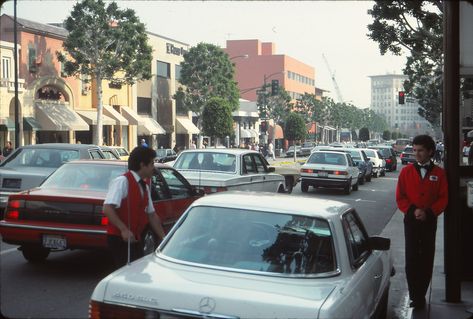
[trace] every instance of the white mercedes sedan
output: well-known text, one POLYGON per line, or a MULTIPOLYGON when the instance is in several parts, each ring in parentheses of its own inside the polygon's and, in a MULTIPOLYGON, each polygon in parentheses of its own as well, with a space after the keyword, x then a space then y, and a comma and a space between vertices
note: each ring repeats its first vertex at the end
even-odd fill
POLYGON ((191 205, 154 253, 125 266, 106 277, 96 287, 91 298, 89 310, 90 318, 217 318, 223 319, 244 318, 354 318, 384 318, 387 310, 390 277, 393 271, 389 248, 391 240, 379 237, 369 237, 356 211, 347 204, 334 201, 282 194, 235 192, 223 192, 198 199, 191 205))

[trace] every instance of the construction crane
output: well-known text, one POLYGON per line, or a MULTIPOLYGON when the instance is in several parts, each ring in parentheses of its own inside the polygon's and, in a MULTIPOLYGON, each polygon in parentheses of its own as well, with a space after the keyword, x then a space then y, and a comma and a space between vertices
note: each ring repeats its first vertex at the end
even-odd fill
POLYGON ((322 54, 322 56, 330 74, 337 96, 338 99, 340 103, 343 103, 343 98, 339 87, 335 78, 335 73, 333 73, 327 60, 324 54, 322 54))

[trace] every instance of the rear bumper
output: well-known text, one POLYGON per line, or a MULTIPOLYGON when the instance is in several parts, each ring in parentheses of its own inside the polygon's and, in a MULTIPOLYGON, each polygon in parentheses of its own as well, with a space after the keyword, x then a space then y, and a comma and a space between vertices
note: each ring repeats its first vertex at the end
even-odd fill
POLYGON ((309 186, 319 187, 336 188, 343 188, 347 186, 349 182, 349 179, 337 179, 319 178, 315 177, 311 178, 307 177, 301 177, 301 184, 305 184, 309 186))
POLYGON ((0 232, 5 243, 18 245, 27 244, 42 244, 42 238, 45 234, 62 236, 67 240, 67 249, 76 248, 108 248, 106 229, 90 228, 91 229, 83 228, 63 227, 27 224, 21 224, 2 220, 0 223, 0 232))

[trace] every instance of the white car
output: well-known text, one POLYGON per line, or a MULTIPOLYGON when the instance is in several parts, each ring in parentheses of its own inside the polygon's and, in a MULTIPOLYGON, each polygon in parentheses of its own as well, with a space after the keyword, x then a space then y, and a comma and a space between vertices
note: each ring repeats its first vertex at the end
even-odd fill
POLYGON ((91 318, 232 318, 314 318, 323 319, 346 318, 386 318, 390 280, 393 271, 389 248, 390 240, 379 237, 369 237, 356 211, 348 205, 340 202, 282 194, 226 192, 201 198, 193 203, 166 237, 156 252, 125 266, 104 278, 96 287, 91 298, 89 310, 91 318))
POLYGON ((337 151, 314 151, 301 168, 301 191, 306 193, 311 185, 315 188, 321 187, 334 188, 343 188, 346 194, 350 194, 352 189, 354 190, 358 190, 358 186, 359 170, 351 157, 348 153, 337 151))
POLYGON ((256 151, 241 149, 222 149, 208 148, 210 149, 187 150, 180 152, 173 165, 189 182, 189 183, 197 188, 202 189, 207 193, 231 190, 255 191, 278 192, 286 192, 287 188, 285 179, 282 175, 275 173, 275 168, 268 165, 262 154, 256 151))
POLYGON ((379 176, 385 176, 386 167, 386 163, 384 159, 381 154, 377 150, 373 149, 362 149, 371 161, 373 165, 373 177, 377 178, 379 174, 379 176))

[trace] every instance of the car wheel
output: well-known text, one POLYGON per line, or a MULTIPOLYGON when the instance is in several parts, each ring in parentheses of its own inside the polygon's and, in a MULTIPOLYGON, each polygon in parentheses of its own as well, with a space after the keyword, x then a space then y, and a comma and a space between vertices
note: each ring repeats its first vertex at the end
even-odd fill
POLYGON ((374 172, 376 173, 373 173, 373 177, 376 178, 378 177, 378 172, 374 172))
POLYGON ((286 193, 286 190, 284 186, 282 185, 280 185, 277 192, 280 193, 286 193))
POLYGON ((386 172, 384 171, 383 170, 380 174, 381 178, 382 177, 386 176, 386 172))
POLYGON ((25 259, 28 261, 33 263, 40 262, 44 261, 48 256, 50 252, 50 249, 44 248, 38 245, 24 245, 20 247, 20 249, 25 259))
POLYGON ((301 182, 301 188, 302 192, 308 192, 308 184, 303 182, 301 182))
POLYGON ((366 183, 367 182, 371 182, 372 176, 372 174, 368 175, 370 176, 365 176, 366 183))
POLYGON ((143 253, 145 256, 155 251, 159 244, 158 238, 156 236, 152 230, 148 227, 144 232, 142 236, 143 248, 143 253))
POLYGON ((292 193, 293 187, 293 177, 289 176, 286 176, 285 179, 285 192, 289 194, 292 193))
POLYGON ((354 191, 358 191, 359 187, 359 181, 357 181, 357 182, 354 186, 353 184, 353 189, 354 191))
POLYGON ((352 188, 351 184, 352 180, 350 179, 348 183, 344 189, 345 194, 349 195, 351 192, 352 188))
POLYGON ((365 175, 362 175, 364 176, 358 178, 357 186, 359 183, 359 185, 363 185, 365 182, 365 175))

